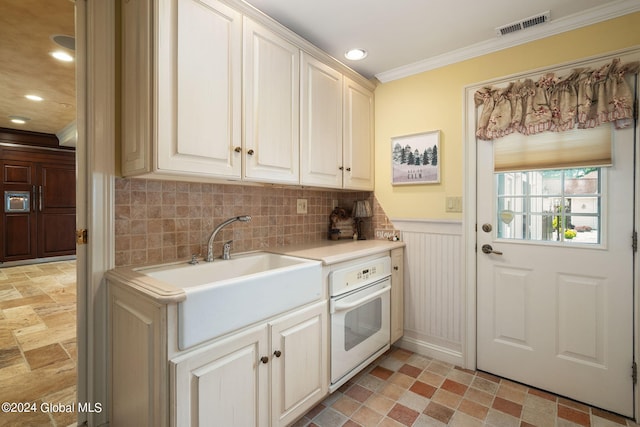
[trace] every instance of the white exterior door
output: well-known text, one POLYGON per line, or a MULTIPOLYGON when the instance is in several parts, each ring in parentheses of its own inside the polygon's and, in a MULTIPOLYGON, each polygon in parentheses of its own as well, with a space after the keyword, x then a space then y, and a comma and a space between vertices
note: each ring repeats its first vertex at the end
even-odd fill
POLYGON ((477 141, 477 368, 489 372, 627 416, 633 416, 633 385, 631 376, 633 359, 633 252, 631 247, 634 215, 634 152, 633 129, 613 131, 613 166, 606 168, 585 168, 578 170, 493 173, 493 142, 477 141), (482 247, 488 244, 494 252, 484 253, 482 247))

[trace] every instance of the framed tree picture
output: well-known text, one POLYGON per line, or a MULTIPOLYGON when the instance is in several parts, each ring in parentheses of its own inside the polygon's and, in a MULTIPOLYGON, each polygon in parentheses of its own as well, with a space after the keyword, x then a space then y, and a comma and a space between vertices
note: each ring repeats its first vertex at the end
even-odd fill
POLYGON ((392 163, 392 185, 431 184, 440 183, 440 168, 441 160, 440 137, 440 130, 395 137, 391 137, 392 163))

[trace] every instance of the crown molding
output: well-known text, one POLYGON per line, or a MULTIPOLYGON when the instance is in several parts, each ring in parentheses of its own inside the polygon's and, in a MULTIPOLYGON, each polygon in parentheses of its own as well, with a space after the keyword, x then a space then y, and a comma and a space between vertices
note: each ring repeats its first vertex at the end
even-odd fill
POLYGON ((410 64, 380 73, 375 76, 380 82, 385 83, 403 78, 466 60, 555 35, 629 14, 640 11, 640 2, 636 0, 621 0, 619 1, 605 4, 562 18, 519 32, 494 38, 410 64))

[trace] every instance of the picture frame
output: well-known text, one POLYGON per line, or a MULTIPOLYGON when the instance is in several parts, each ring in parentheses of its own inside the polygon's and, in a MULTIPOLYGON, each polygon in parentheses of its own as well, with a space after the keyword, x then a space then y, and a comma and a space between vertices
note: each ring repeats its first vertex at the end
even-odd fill
POLYGON ((437 184, 441 182, 440 166, 442 161, 440 141, 440 130, 426 132, 394 137, 391 138, 391 165, 392 169, 391 173, 392 185, 437 184))

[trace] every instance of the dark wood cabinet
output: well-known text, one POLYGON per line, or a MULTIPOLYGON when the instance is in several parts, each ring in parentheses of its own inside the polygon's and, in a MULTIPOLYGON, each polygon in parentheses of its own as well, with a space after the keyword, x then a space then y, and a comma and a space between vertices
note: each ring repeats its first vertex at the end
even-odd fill
POLYGON ((6 262, 75 254, 76 195, 75 152, 68 150, 42 149, 29 147, 3 146, 0 149, 0 165, 2 172, 2 183, 1 187, 3 200, 2 219, 0 226, 2 237, 2 245, 0 249, 0 262, 6 262), (10 197, 16 198, 15 206, 10 206, 10 197))

